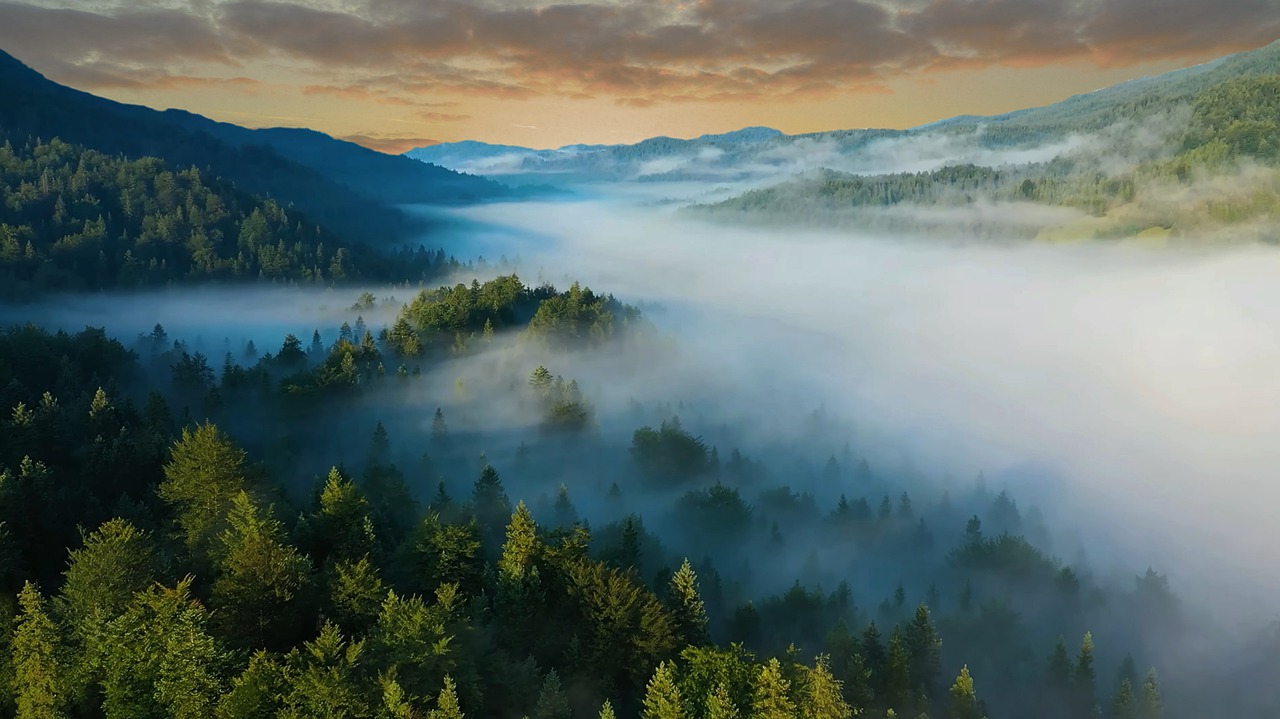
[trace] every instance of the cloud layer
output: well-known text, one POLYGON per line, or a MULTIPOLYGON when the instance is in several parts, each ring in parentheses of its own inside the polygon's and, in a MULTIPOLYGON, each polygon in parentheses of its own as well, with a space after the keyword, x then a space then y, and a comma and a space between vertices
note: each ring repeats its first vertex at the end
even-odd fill
POLYGON ((892 78, 953 67, 1035 66, 1068 60, 1090 60, 1103 67, 1257 47, 1280 37, 1280 0, 654 0, 650 1, 580 0, 557 4, 503 0, 215 0, 73 3, 66 0, 0 1, 0 46, 60 79, 90 88, 199 82, 202 75, 241 74, 244 66, 285 68, 317 77, 308 92, 353 93, 387 104, 413 103, 426 93, 474 94, 491 97, 606 97, 631 106, 683 100, 728 100, 876 89, 892 78))

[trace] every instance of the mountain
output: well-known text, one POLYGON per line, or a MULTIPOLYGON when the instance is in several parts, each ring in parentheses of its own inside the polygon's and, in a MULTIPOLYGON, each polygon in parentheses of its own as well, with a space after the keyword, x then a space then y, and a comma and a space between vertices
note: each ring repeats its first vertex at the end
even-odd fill
POLYGON ((398 156, 386 155, 309 130, 276 129, 254 130, 211 120, 185 111, 163 111, 115 102, 52 82, 6 53, 0 50, 0 124, 12 137, 59 138, 76 145, 133 158, 158 156, 175 168, 194 166, 235 183, 240 189, 292 205, 344 237, 371 242, 406 238, 421 228, 393 205, 415 203, 456 203, 503 197, 509 190, 489 180, 465 175, 398 156))
POLYGON ((502 178, 503 182, 522 186, 533 183, 578 183, 685 179, 718 180, 736 172, 734 166, 764 145, 787 136, 775 129, 764 127, 750 127, 726 133, 708 134, 690 139, 661 136, 630 144, 604 145, 577 144, 546 150, 471 141, 439 144, 409 151, 405 156, 460 171, 502 178))
POLYGON ((470 142, 447 143, 409 152, 408 156, 455 169, 498 177, 510 185, 531 182, 570 183, 641 181, 750 182, 756 185, 784 180, 799 173, 823 168, 858 174, 929 170, 952 164, 991 162, 976 151, 1030 147, 1063 141, 1071 135, 1100 130, 1121 121, 1139 122, 1187 104, 1205 89, 1231 79, 1280 73, 1280 41, 1267 46, 1161 75, 1142 78, 1070 98, 1051 105, 990 116, 957 116, 909 129, 849 129, 790 135, 761 126, 687 139, 656 137, 627 145, 571 146, 548 150, 470 142), (933 147, 919 150, 916 164, 906 163, 882 141, 927 138, 934 139, 933 147), (947 141, 963 138, 964 153, 949 149, 947 141))
POLYGON ((1190 101, 1206 89, 1232 79, 1280 74, 1280 39, 1264 47, 1223 57, 1198 65, 1158 75, 1139 78, 1095 91, 1074 96, 1050 105, 1024 109, 993 116, 959 116, 913 129, 914 133, 936 130, 952 132, 971 132, 981 128, 986 143, 993 146, 1048 139, 1072 132, 1088 132, 1098 130, 1124 120, 1134 121, 1149 117, 1190 101))

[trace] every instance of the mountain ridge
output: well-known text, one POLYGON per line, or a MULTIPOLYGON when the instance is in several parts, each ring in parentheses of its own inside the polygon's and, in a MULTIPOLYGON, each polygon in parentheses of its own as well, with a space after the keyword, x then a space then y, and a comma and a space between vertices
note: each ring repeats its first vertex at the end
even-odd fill
POLYGON ((352 239, 378 244, 388 239, 407 239, 422 228, 393 204, 455 204, 505 197, 510 190, 488 179, 470 176, 396 156, 384 154, 310 130, 282 128, 256 130, 219 122, 182 109, 156 110, 144 106, 122 103, 56 83, 0 49, 0 123, 15 136, 48 139, 56 136, 73 144, 134 158, 159 157, 177 168, 192 166, 206 169, 252 193, 294 205, 315 220, 352 239))

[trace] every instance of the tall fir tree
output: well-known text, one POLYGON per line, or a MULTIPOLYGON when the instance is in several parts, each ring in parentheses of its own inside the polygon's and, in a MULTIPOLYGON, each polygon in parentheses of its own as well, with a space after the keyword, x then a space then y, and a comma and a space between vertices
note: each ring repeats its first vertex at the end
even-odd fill
POLYGON ((961 670, 950 689, 948 719, 983 719, 975 689, 973 680, 966 664, 961 670))
POLYGON ((771 658, 761 669, 757 679, 752 701, 752 719, 794 719, 797 715, 796 708, 790 697, 791 685, 784 677, 780 662, 775 658, 771 658))
POLYGON ((1085 632, 1072 677, 1073 692, 1075 696, 1076 714, 1081 717, 1095 717, 1098 713, 1096 695, 1096 672, 1094 664, 1094 645, 1091 632, 1085 632))
POLYGON ((740 714, 737 705, 730 696, 726 686, 722 681, 707 695, 706 703, 705 719, 739 719, 740 714))
POLYGON ((687 714, 673 676, 674 670, 673 666, 665 661, 658 665, 646 688, 641 719, 687 719, 687 714))
POLYGON ((172 507, 188 551, 198 557, 209 556, 219 550, 218 537, 224 528, 234 498, 248 487, 246 454, 223 432, 214 425, 206 423, 191 429, 183 429, 181 438, 174 444, 170 460, 164 467, 165 478, 157 489, 157 494, 172 507))
POLYGON ((1152 668, 1144 679, 1138 705, 1138 718, 1143 719, 1160 719, 1163 712, 1163 704, 1156 670, 1152 668))
POLYGON ((820 655, 815 658, 813 667, 806 671, 802 687, 801 716, 805 719, 849 719, 853 714, 853 710, 844 699, 842 683, 834 676, 830 668, 829 659, 826 655, 820 655))
POLYGON ((1112 701, 1111 718, 1116 719, 1137 719, 1137 700, 1134 694, 1132 685, 1129 679, 1126 677, 1121 679, 1112 701))
POLYGON ((669 582, 665 601, 674 618, 679 638, 683 644, 699 646, 709 642, 708 627, 708 618, 700 594, 696 575, 686 557, 681 566, 672 576, 669 582))
POLYGON ((16 719, 57 719, 65 716, 66 696, 63 688, 64 674, 60 653, 60 643, 56 626, 46 611, 44 600, 39 591, 32 583, 26 581, 18 597, 20 611, 13 643, 14 682, 17 690, 16 703, 16 719))

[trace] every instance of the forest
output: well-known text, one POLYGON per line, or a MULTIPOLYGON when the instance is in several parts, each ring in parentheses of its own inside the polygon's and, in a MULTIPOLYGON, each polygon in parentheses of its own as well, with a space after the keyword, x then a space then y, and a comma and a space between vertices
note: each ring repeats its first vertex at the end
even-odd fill
MULTIPOLYGON (((1021 485, 957 458, 945 467, 917 461, 862 430, 869 409, 788 382, 809 360, 749 308, 774 303, 835 324, 831 286, 735 283, 732 307, 749 306, 727 333, 754 334, 788 354, 727 397, 715 392, 737 380, 719 336, 681 336, 675 311, 574 280, 575 267, 515 268, 426 248, 421 230, 396 208, 351 188, 381 181, 394 202, 511 198, 497 183, 359 150, 307 131, 249 131, 190 116, 115 104, 56 86, 0 53, 0 189, 0 310, 32 318, 58 302, 131 302, 149 317, 178 295, 204 303, 184 330, 148 318, 145 332, 30 321, 0 326, 0 717, 51 718, 688 719, 1188 719, 1280 716, 1280 632, 1270 616, 1228 616, 1180 597, 1162 557, 1087 556, 1081 536, 1099 530, 1091 515, 1068 527, 1028 498, 1049 473, 1021 485), (248 316, 287 305, 287 329, 248 316), (698 352, 713 355, 705 370, 674 371, 698 352)), ((1112 148, 1021 165, 956 164, 929 171, 866 176, 826 169, 679 215, 788 225, 803 222, 973 238, 1037 231, 1037 221, 917 214, 983 205, 1038 205, 1110 222, 1089 231, 1108 239, 1158 230, 1195 238, 1207 226, 1253 227, 1272 243, 1280 193, 1280 79, 1264 73, 1224 81, 1210 68, 1191 85, 1152 81, 1119 90, 1122 103, 1095 107, 1093 97, 976 126, 962 122, 934 129, 997 147, 1164 114, 1169 147, 1116 168, 1100 164, 1112 148)), ((584 176, 617 178, 700 144, 727 168, 780 138, 768 131, 685 140, 660 138, 572 160, 584 176)), ((907 136, 907 130, 824 132, 853 151, 907 136)), ((732 259, 726 252, 707 273, 667 271, 662 282, 693 295, 732 259)), ((1036 425, 1061 407, 1025 406, 1018 421, 1036 425)), ((895 295, 873 308, 896 324, 895 295)), ((678 167, 652 181, 686 179, 678 167)), ((1087 436, 1068 449, 1087 455, 1087 436)), ((865 266, 839 279, 853 285, 865 266)))
MULTIPOLYGON (((891 223, 880 210, 896 206, 911 208, 966 207, 976 203, 1028 203, 1073 209, 1092 217, 1109 217, 1114 221, 1090 229, 1089 238, 1116 239, 1154 228, 1177 237, 1209 237, 1215 227, 1231 226, 1231 234, 1274 243, 1280 240, 1273 231, 1263 229, 1255 238, 1248 225, 1274 222, 1280 214, 1280 182, 1276 170, 1280 157, 1278 114, 1280 74, 1233 78, 1207 87, 1193 96, 1142 105, 1140 115, 1115 117, 1101 149, 1091 146, 1041 162, 1000 166, 952 165, 932 171, 883 175, 861 175, 822 169, 778 185, 753 190, 714 204, 694 205, 684 210, 694 216, 754 222, 838 225, 934 234, 950 232, 951 226, 934 227, 920 218, 891 223), (1133 138, 1141 121, 1167 127, 1158 155, 1135 158, 1119 170, 1109 166, 1132 153, 1133 138)), ((964 228, 986 235, 1035 236, 1045 221, 1031 216, 1005 226, 964 228)), ((1009 124, 995 122, 989 127, 966 128, 983 142, 1000 144, 1013 130, 1009 124)))
POLYGON ((916 480, 875 468, 851 449, 839 420, 815 411, 805 444, 768 448, 736 444, 733 430, 702 425, 698 407, 638 402, 628 441, 617 438, 587 388, 550 370, 579 356, 652 342, 652 327, 635 308, 577 285, 564 292, 508 277, 423 291, 404 305, 365 293, 345 310, 353 320, 315 330, 309 344, 290 334, 275 352, 227 345, 219 371, 202 350, 161 327, 133 339, 14 326, 0 333, 0 401, 7 409, 0 440, 0 551, 3 558, 3 705, 12 716, 646 717, 844 717, 1163 717, 1159 647, 1188 628, 1165 577, 1148 568, 1127 587, 1111 586, 1051 555, 1043 520, 979 478, 966 492, 934 494, 916 480), (433 368, 499 362, 436 390, 433 368), (520 422, 503 433, 489 419, 500 401, 520 422), (372 328, 363 317, 379 311, 395 320, 372 328), (426 392, 436 403, 389 401, 426 392))

